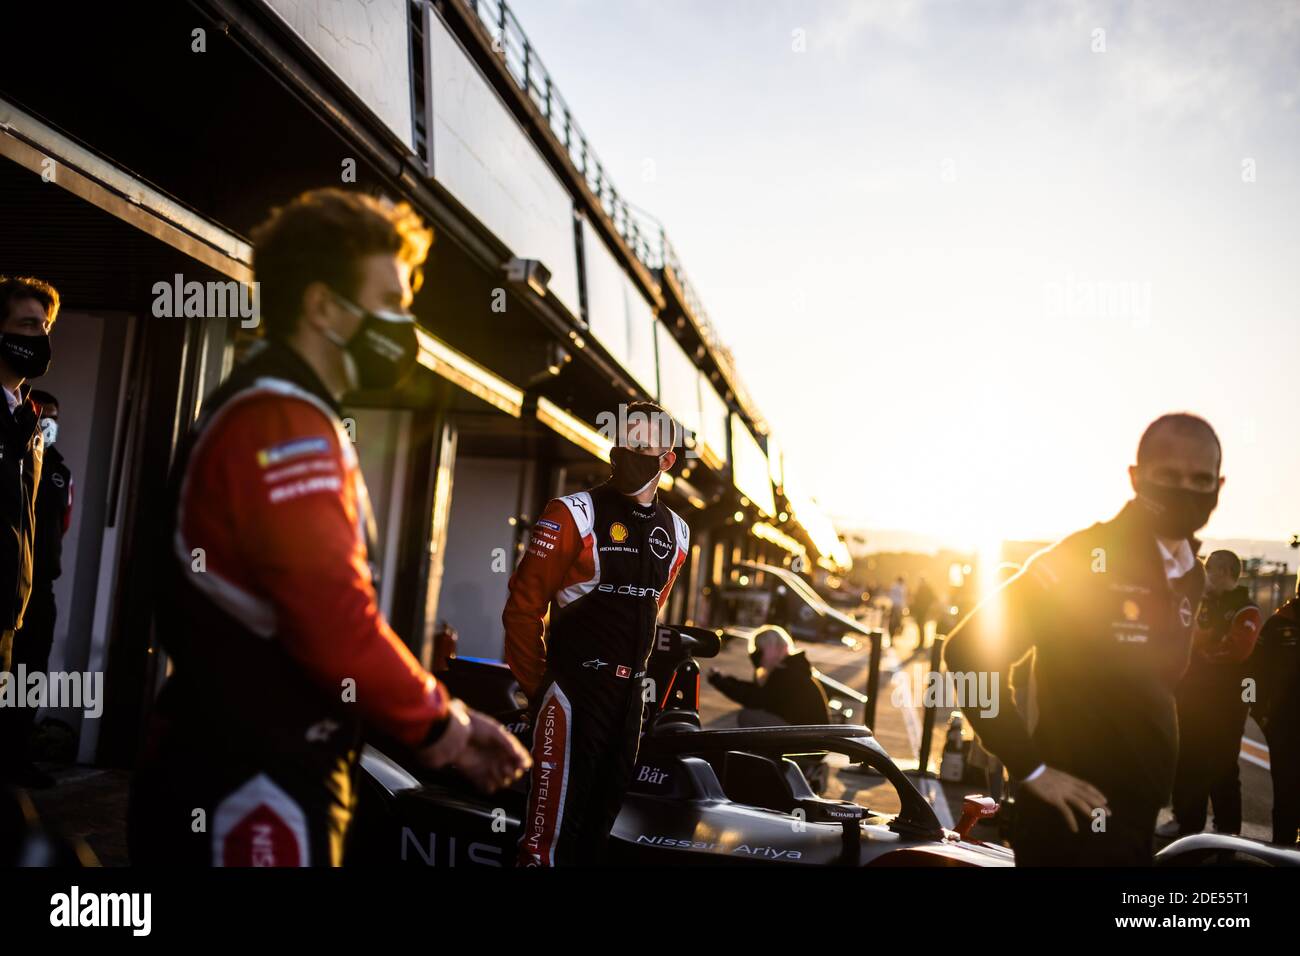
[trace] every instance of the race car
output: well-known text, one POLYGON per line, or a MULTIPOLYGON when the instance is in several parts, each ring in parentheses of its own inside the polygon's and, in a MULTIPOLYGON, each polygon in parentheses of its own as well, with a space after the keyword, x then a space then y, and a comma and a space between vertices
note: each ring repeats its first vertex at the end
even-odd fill
MULTIPOLYGON (((717 655, 721 639, 715 631, 676 625, 659 627, 648 675, 658 693, 646 722, 634 778, 611 833, 606 860, 615 865, 704 865, 1006 867, 1015 864, 1011 849, 971 837, 975 824, 996 814, 999 806, 989 797, 969 796, 955 830, 943 827, 931 806, 865 726, 838 725, 702 730, 699 717, 700 659, 717 655), (852 802, 815 795, 795 758, 830 753, 890 784, 896 797, 897 813, 880 812, 852 802)), ((421 769, 395 751, 368 746, 362 755, 357 813, 346 859, 349 865, 514 866, 526 794, 525 782, 493 796, 477 792, 455 772, 421 769)), ((517 682, 502 663, 455 658, 441 676, 455 695, 499 720, 529 745, 531 721, 517 682)), ((1203 833, 1176 841, 1156 856, 1162 866, 1300 865, 1300 853, 1238 838, 1203 833)))
POLYGON ((723 590, 724 617, 727 635, 746 637, 756 627, 766 624, 783 626, 797 641, 839 643, 854 647, 874 639, 874 630, 862 622, 831 606, 799 575, 787 568, 752 562, 738 562, 732 567, 738 581, 723 590))
MULTIPOLYGON (((865 726, 839 725, 704 730, 699 722, 699 659, 717 654, 720 638, 714 631, 682 626, 660 627, 648 676, 661 688, 646 724, 633 782, 611 833, 606 859, 615 864, 697 864, 730 863, 796 865, 1009 866, 1013 861, 1009 849, 980 843, 941 825, 933 810, 865 726), (882 777, 896 790, 899 812, 890 816, 852 802, 817 797, 793 757, 821 753, 841 754, 850 762, 882 777)), ((525 802, 524 785, 488 797, 476 792, 455 773, 411 769, 414 765, 369 746, 363 755, 358 810, 348 858, 351 864, 471 865, 512 866, 525 802)), ((442 676, 453 693, 496 717, 527 742, 530 722, 508 668, 492 662, 456 659, 442 676)), ((977 812, 962 824, 968 831, 978 817, 977 812)))

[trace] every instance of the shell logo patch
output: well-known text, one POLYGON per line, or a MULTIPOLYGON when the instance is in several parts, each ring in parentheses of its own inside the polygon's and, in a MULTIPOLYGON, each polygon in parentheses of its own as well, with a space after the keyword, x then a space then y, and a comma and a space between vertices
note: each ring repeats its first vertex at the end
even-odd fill
POLYGON ((1127 621, 1136 621, 1140 616, 1140 607, 1137 602, 1130 599, 1131 600, 1125 600, 1122 606, 1123 615, 1127 621))
POLYGON ((614 522, 610 527, 609 531, 610 537, 615 543, 622 543, 627 540, 629 533, 627 528, 621 522, 614 522))

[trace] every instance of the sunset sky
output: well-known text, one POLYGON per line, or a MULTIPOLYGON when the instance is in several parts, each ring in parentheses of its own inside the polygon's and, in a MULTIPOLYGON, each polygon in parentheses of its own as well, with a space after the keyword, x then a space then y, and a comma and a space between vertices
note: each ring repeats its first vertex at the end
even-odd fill
POLYGON ((518 0, 511 5, 622 193, 664 222, 713 319, 803 483, 844 526, 909 529, 961 544, 997 537, 1048 539, 1112 514, 1129 495, 1126 472, 1143 426, 1162 411, 1189 410, 1206 416, 1222 435, 1228 481, 1208 536, 1283 539, 1300 530, 1300 441, 1296 441, 1300 335, 1300 5, 1278 3, 1008 3, 518 0))

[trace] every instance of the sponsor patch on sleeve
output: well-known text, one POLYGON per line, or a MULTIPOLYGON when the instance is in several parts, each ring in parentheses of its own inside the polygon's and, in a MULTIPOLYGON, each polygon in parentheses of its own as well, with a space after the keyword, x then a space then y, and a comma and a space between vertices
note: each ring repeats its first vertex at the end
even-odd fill
POLYGON ((540 526, 551 530, 557 532, 561 530, 559 524, 546 519, 540 519, 535 523, 540 526))
POLYGON ((264 468, 280 464, 293 459, 320 454, 329 454, 331 447, 329 439, 323 435, 292 439, 258 451, 257 460, 260 466, 264 468))

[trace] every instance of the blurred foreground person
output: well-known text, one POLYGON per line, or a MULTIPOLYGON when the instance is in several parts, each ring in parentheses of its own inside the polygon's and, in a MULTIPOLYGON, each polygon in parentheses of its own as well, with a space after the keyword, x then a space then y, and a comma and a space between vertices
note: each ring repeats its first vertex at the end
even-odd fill
POLYGON ((335 189, 306 193, 277 211, 252 234, 267 339, 209 399, 177 459, 156 627, 175 667, 155 706, 149 741, 133 783, 128 833, 133 862, 229 866, 339 865, 354 803, 353 783, 363 730, 385 734, 432 768, 453 765, 485 791, 508 786, 527 768, 527 753, 498 723, 455 700, 413 656, 380 613, 370 566, 372 517, 357 455, 340 419, 340 399, 346 392, 393 388, 413 369, 418 351, 414 320, 406 313, 432 236, 410 209, 335 189))
POLYGON ((1199 609, 1189 668, 1178 689, 1179 753, 1173 793, 1174 820, 1157 831, 1164 837, 1202 832, 1207 818, 1207 800, 1212 803, 1214 831, 1226 834, 1240 834, 1242 819, 1242 805, 1239 772, 1240 748, 1250 701, 1244 685, 1248 672, 1246 661, 1253 652, 1263 618, 1245 587, 1238 586, 1242 566, 1239 557, 1229 550, 1217 550, 1206 561, 1206 594, 1199 609))
POLYGON ((1273 786, 1272 842, 1286 846, 1300 844, 1300 645, 1300 579, 1297 580, 1297 595, 1276 611, 1264 625, 1254 654, 1248 664, 1248 671, 1256 679, 1257 698, 1251 712, 1266 737, 1273 786))
POLYGON ((1175 691, 1187 666, 1196 609, 1204 591, 1205 571, 1195 557, 1199 544, 1192 535, 1209 521, 1222 484, 1220 444, 1208 422, 1189 414, 1171 414, 1157 419, 1143 433, 1129 477, 1136 496, 1113 519, 1076 533, 1033 557, 1022 571, 981 604, 952 633, 944 655, 949 671, 990 675, 999 689, 994 706, 960 702, 984 744, 1021 781, 1013 840, 1018 865, 1150 865, 1156 816, 1169 799, 1179 749, 1175 691), (1032 651, 1037 721, 1030 727, 1008 682, 1011 667, 1032 651))
POLYGON ((528 697, 533 714, 533 768, 518 861, 523 866, 599 864, 635 767, 645 702, 643 684, 658 617, 689 551, 689 528, 657 495, 659 479, 676 461, 677 426, 661 407, 644 401, 626 405, 626 421, 610 454, 611 478, 595 488, 550 500, 533 527, 526 550, 509 582, 509 595, 503 612, 506 662, 528 697))
MULTIPOLYGON (((61 576, 62 540, 70 525, 74 483, 71 471, 56 447, 60 409, 57 398, 48 392, 33 389, 29 397, 37 407, 44 450, 44 457, 35 506, 35 528, 31 593, 21 629, 15 633, 13 644, 13 670, 24 667, 27 674, 47 672, 57 616, 53 582, 61 576)), ((8 782, 39 790, 54 785, 54 778, 36 767, 32 759, 31 740, 38 708, 0 708, 0 739, 7 740, 14 749, 8 782)))
MULTIPOLYGON (((0 603, 0 707, 20 709, 8 696, 23 688, 11 688, 15 634, 22 626, 32 588, 36 515, 44 453, 38 410, 30 398, 30 379, 44 375, 51 361, 49 332, 57 318, 60 302, 56 288, 37 278, 0 276, 0 382, 6 403, 0 410, 0 522, 8 531, 5 547, 0 548, 0 594, 6 595, 0 603)), ((0 784, 11 782, 24 786, 45 781, 32 779, 27 769, 26 749, 17 736, 25 731, 19 718, 11 714, 0 721, 0 784)))
POLYGON ((804 652, 795 650, 794 642, 784 629, 774 626, 765 626, 757 629, 751 637, 749 655, 754 667, 755 679, 750 681, 724 674, 715 668, 710 669, 708 682, 743 708, 737 719, 740 727, 791 725, 823 725, 830 722, 826 696, 814 677, 812 668, 804 652))

